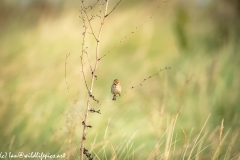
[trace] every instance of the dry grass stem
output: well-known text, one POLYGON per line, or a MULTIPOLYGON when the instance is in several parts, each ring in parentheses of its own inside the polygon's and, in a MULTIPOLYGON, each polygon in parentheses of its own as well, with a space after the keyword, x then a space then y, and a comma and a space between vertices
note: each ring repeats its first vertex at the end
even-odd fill
POLYGON ((209 115, 201 130, 196 139, 193 145, 189 155, 188 160, 192 159, 191 158, 191 156, 195 147, 197 144, 197 142, 202 132, 205 127, 208 120, 210 116, 211 115, 209 115))
POLYGON ((184 149, 187 142, 187 137, 186 133, 182 127, 181 130, 182 128, 182 132, 184 136, 184 141, 181 152, 179 159, 179 160, 182 159, 184 149))
POLYGON ((222 134, 224 126, 223 123, 224 125, 224 118, 221 123, 221 125, 219 131, 219 141, 217 149, 214 154, 212 160, 217 159, 218 159, 218 158, 220 151, 222 143, 222 134))

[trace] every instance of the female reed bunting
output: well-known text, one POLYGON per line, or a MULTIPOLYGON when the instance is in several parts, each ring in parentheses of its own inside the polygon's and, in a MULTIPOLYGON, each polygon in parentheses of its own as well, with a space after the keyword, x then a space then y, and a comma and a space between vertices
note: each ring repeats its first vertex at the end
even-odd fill
POLYGON ((117 79, 116 78, 113 82, 112 86, 111 87, 111 92, 113 95, 113 99, 111 99, 116 101, 117 93, 120 97, 121 89, 120 81, 117 79))

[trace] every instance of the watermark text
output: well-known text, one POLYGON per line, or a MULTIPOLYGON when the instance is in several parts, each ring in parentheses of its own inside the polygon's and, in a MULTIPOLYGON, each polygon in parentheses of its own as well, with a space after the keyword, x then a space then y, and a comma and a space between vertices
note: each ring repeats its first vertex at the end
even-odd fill
POLYGON ((66 155, 65 153, 61 154, 55 154, 40 152, 32 152, 28 153, 20 152, 16 153, 8 152, 1 152, 0 150, 0 159, 4 159, 8 158, 15 159, 13 158, 28 159, 34 159, 32 158, 37 159, 43 160, 52 159, 63 159, 67 156, 66 155))

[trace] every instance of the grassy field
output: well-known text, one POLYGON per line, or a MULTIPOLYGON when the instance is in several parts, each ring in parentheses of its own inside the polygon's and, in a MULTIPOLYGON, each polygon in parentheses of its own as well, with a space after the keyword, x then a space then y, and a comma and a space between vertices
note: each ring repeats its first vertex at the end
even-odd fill
MULTIPOLYGON (((189 8, 172 1, 159 3, 155 1, 151 3, 129 3, 123 2, 106 20, 101 37, 100 50, 100 56, 105 54, 115 46, 118 46, 99 62, 97 73, 97 79, 94 84, 93 93, 102 104, 102 106, 91 100, 90 106, 101 110, 101 114, 90 114, 88 123, 94 127, 87 130, 86 146, 96 159, 135 159, 139 160, 152 159, 214 159, 235 160, 240 159, 240 140, 239 135, 240 127, 240 97, 240 78, 239 71, 240 63, 239 48, 239 27, 234 25, 225 27, 217 24, 211 17, 205 18, 209 11, 202 10, 191 4, 189 8), (113 97, 110 91, 112 81, 116 78, 120 79, 123 91, 130 90, 114 102, 103 103, 113 97), (164 71, 144 82, 142 87, 131 88, 166 66, 171 66, 171 70, 164 71), (149 19, 154 14, 153 18, 149 19)), ((0 152, 24 153, 39 152, 72 155, 71 159, 79 159, 79 149, 82 132, 82 122, 70 98, 72 98, 80 114, 84 116, 88 94, 84 82, 81 71, 82 31, 82 24, 78 10, 81 2, 75 2, 76 5, 64 4, 57 6, 46 5, 42 10, 33 5, 27 12, 11 4, 0 7, 2 12, 0 34, 0 91, 0 152), (66 78, 69 85, 69 95, 65 82, 65 58, 68 53, 66 78)), ((96 43, 89 33, 86 41, 91 67, 95 62, 95 53, 96 43)), ((85 58, 84 71, 89 84, 91 74, 85 58)), ((100 22, 95 19, 93 26, 98 29, 100 22)))

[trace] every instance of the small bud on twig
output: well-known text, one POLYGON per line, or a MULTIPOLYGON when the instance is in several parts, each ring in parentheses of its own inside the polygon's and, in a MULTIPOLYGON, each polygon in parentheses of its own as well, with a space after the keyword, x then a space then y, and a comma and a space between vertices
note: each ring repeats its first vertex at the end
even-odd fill
POLYGON ((101 110, 96 110, 93 108, 92 107, 89 111, 93 113, 96 113, 101 114, 100 111, 101 110))

